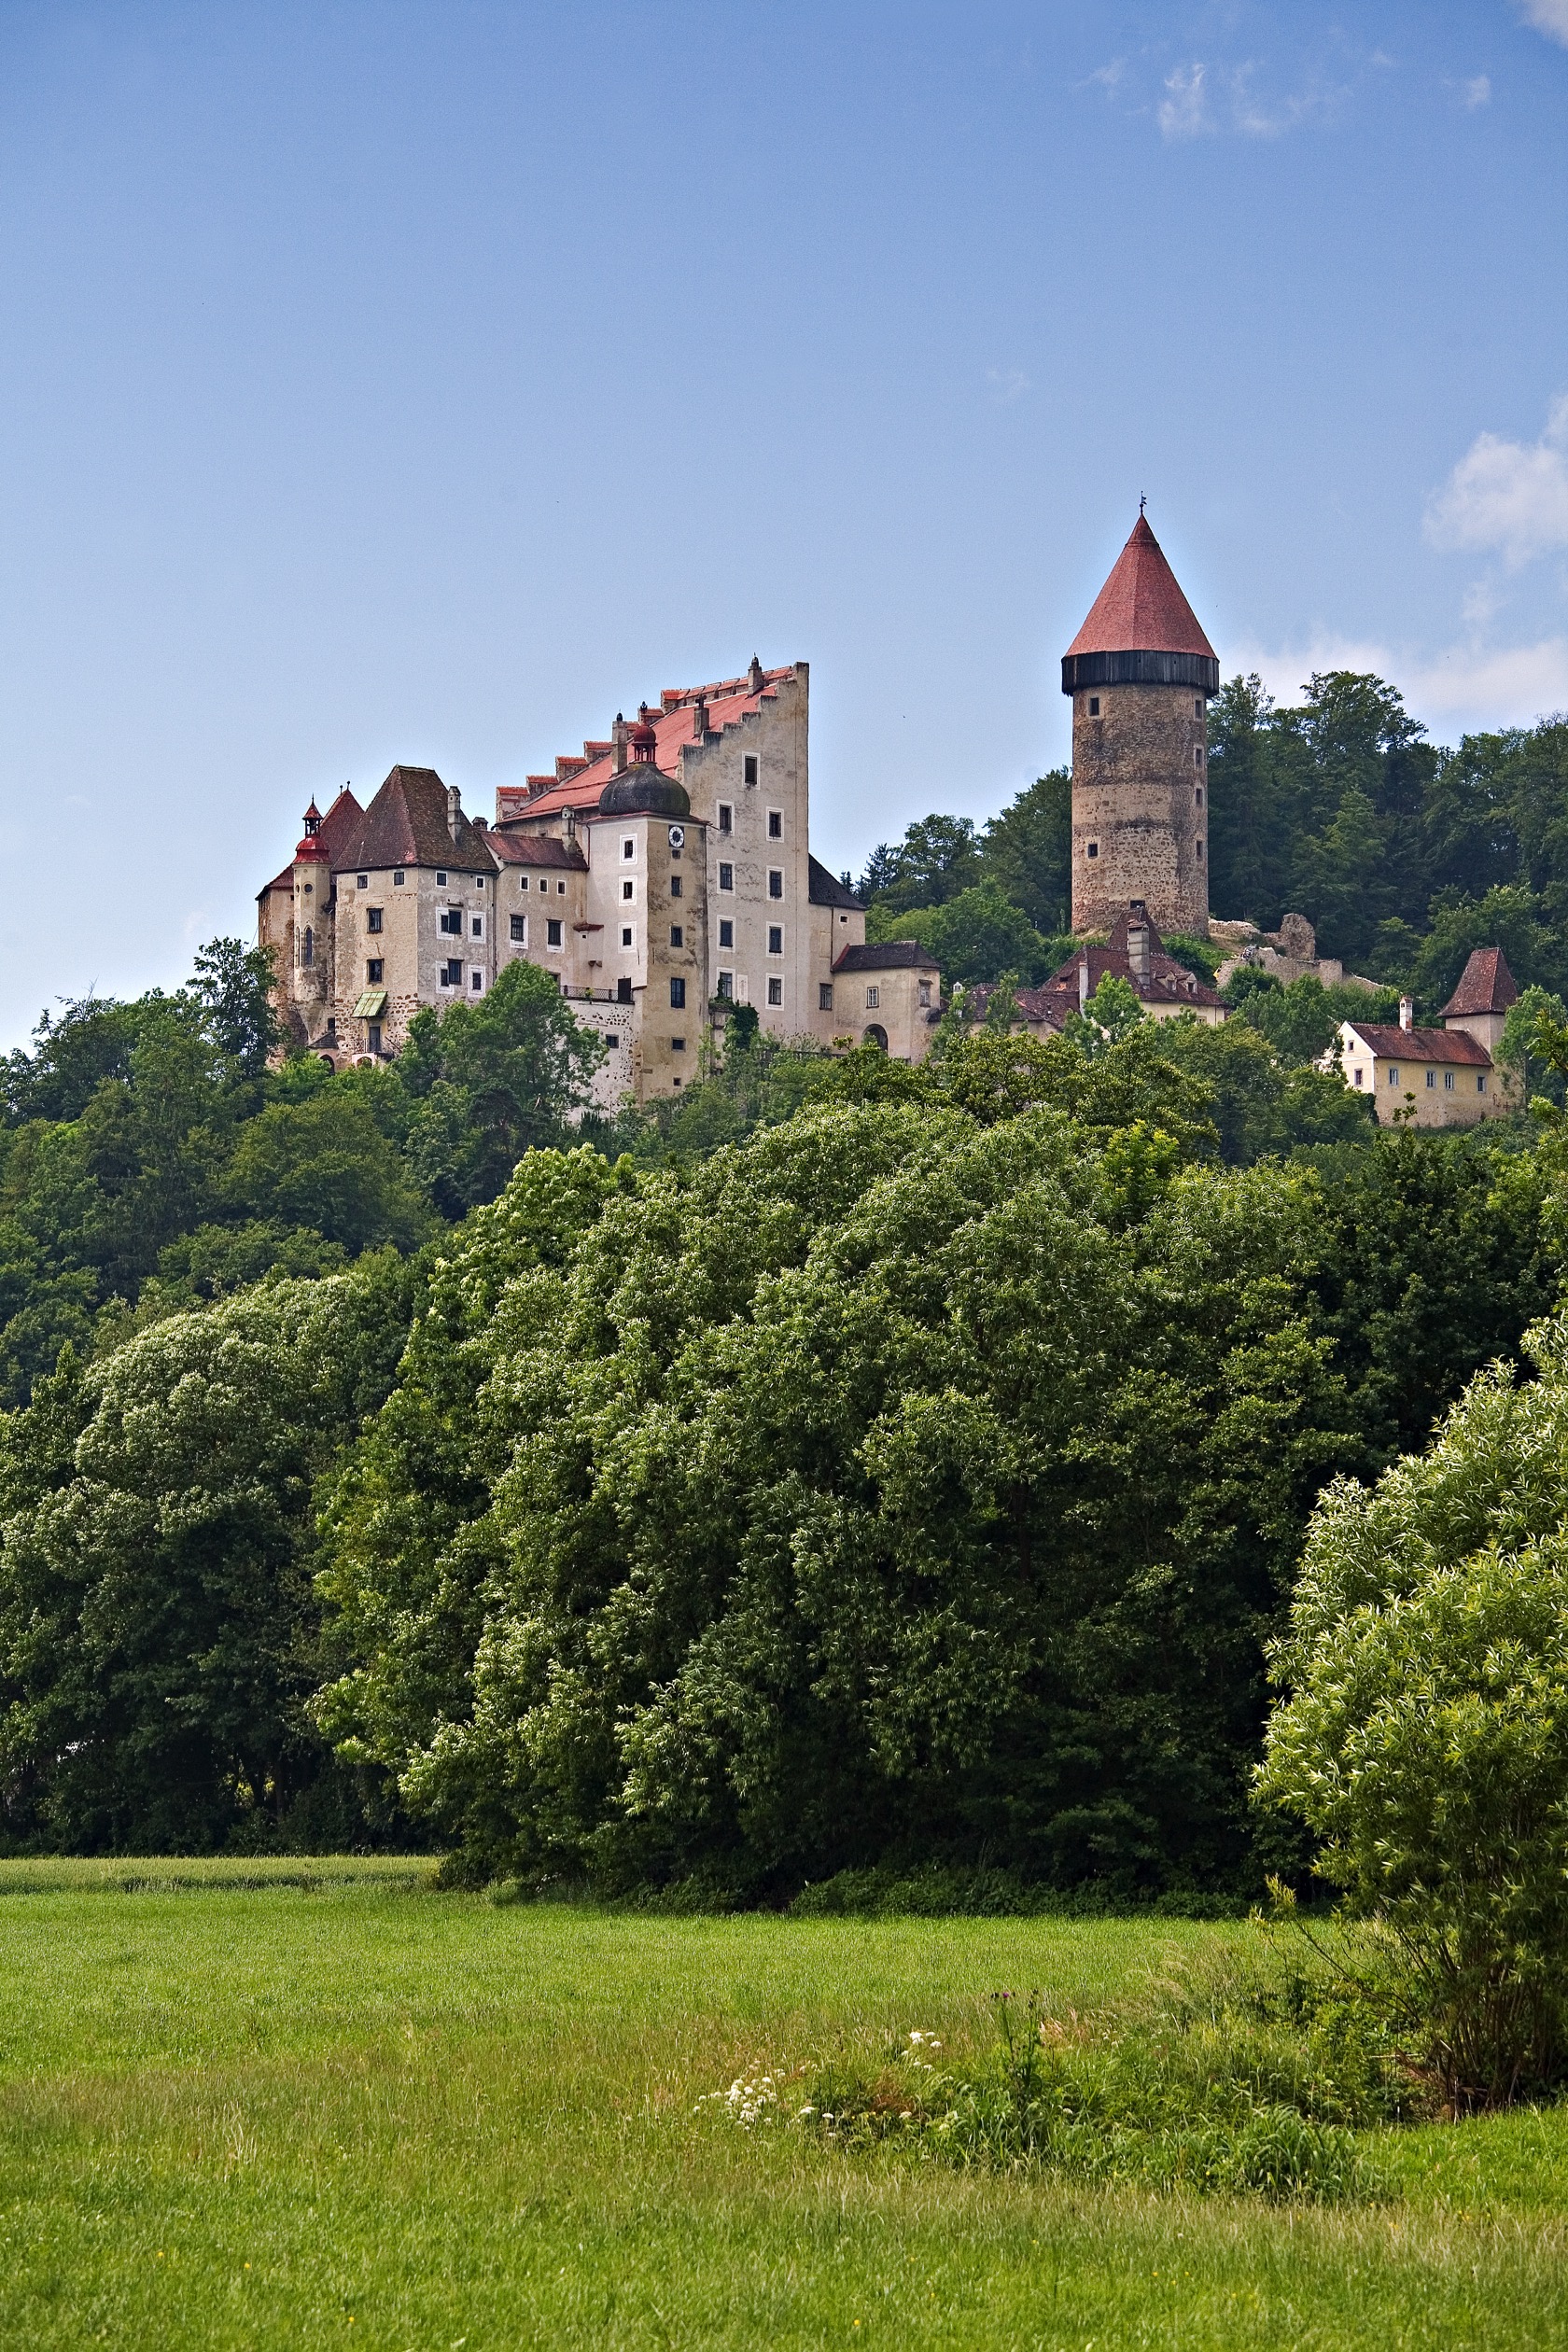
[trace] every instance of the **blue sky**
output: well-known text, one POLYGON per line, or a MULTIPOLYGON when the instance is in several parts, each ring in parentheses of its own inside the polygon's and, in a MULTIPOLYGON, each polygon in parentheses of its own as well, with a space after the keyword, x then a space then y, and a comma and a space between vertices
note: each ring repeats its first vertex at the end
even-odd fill
POLYGON ((1568 0, 1260 5, 597 7, 210 0, 198 7, 0 3, 0 1043, 20 1043, 47 1001, 178 981, 202 939, 253 929, 255 890, 288 859, 304 803, 351 778, 363 796, 398 759, 435 764, 472 808, 658 689, 803 655, 812 661, 814 847, 837 868, 934 806, 986 816, 1067 749, 1057 661, 1148 493, 1150 517, 1227 668, 1257 666, 1281 695, 1330 661, 1381 667, 1440 739, 1568 705, 1568 0))

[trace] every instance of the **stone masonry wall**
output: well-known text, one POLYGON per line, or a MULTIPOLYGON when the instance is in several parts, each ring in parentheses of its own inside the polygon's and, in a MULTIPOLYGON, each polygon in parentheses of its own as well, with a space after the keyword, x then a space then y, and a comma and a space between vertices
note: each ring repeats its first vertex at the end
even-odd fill
POLYGON ((1105 931, 1132 899, 1143 900, 1159 931, 1208 934, 1207 845, 1208 791, 1206 702, 1197 689, 1126 684, 1081 690, 1073 694, 1072 811, 1072 926, 1076 932, 1105 931))

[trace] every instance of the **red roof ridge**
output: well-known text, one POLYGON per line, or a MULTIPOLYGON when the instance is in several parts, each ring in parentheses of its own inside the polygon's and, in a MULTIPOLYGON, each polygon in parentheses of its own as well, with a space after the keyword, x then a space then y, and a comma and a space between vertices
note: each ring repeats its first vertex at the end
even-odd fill
POLYGON ((1462 1029, 1405 1029, 1397 1025, 1364 1023, 1353 1018, 1346 1023, 1377 1058, 1439 1061, 1447 1060, 1477 1067, 1491 1068, 1491 1056, 1479 1042, 1462 1029))
POLYGON ((1191 654, 1214 661, 1213 649, 1194 614, 1150 526, 1141 513, 1067 653, 1066 659, 1094 653, 1139 651, 1191 654))

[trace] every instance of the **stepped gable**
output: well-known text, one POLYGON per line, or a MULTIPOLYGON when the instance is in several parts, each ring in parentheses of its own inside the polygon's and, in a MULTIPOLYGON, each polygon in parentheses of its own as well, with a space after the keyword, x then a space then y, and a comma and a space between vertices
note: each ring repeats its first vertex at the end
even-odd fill
POLYGON ((1518 1001, 1519 993, 1500 946, 1473 950, 1453 995, 1437 1016, 1444 1019, 1504 1013, 1518 1001))
MULTIPOLYGON (((339 856, 340 850, 352 840, 363 819, 364 812, 349 786, 345 786, 337 795, 321 821, 315 840, 319 846, 321 856, 329 868, 336 862, 340 865, 347 861, 339 856)), ((257 894, 259 901, 275 889, 293 889, 293 863, 292 860, 283 872, 257 894)))
MULTIPOLYGON (((651 763, 669 776, 678 776, 682 746, 705 736, 715 735, 760 709, 763 702, 776 699, 778 685, 794 678, 800 665, 792 664, 764 672, 759 665, 742 676, 699 687, 663 690, 659 707, 647 714, 655 736, 651 763)), ((597 811, 600 794, 616 774, 614 743, 589 739, 581 753, 557 757, 554 775, 529 775, 526 793, 503 786, 497 799, 507 819, 545 816, 568 809, 597 811)))
POLYGON ((1069 660, 1086 654, 1128 651, 1181 653, 1216 660, 1212 650, 1145 518, 1141 515, 1068 651, 1069 660))
POLYGON ((449 819, 448 791, 436 770, 395 765, 369 806, 357 830, 330 861, 334 873, 357 867, 373 869, 432 867, 474 873, 494 873, 498 869, 482 831, 459 812, 455 837, 449 819))
POLYGON ((845 885, 813 855, 808 855, 808 898, 810 903, 860 912, 862 903, 848 888, 845 885))
POLYGON ((1487 1070, 1492 1068, 1492 1058, 1486 1047, 1463 1031, 1444 1029, 1405 1029, 1397 1025, 1369 1025, 1351 1020, 1349 1026, 1375 1057, 1395 1061, 1453 1063, 1487 1070))

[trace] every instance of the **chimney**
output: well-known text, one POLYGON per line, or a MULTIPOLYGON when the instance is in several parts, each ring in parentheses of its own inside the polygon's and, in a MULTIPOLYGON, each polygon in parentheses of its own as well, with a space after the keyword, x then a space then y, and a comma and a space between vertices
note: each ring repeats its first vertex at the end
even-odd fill
POLYGON ((449 785, 446 789, 448 827, 454 845, 458 841, 461 817, 459 788, 449 785))
POLYGON ((1079 1009, 1081 1014, 1085 1012, 1089 999, 1089 970, 1087 955, 1081 957, 1078 968, 1079 1009))
POLYGON ((619 774, 624 771, 628 763, 627 741, 628 735, 627 723, 621 712, 617 712, 612 731, 614 752, 614 773, 619 774))
POLYGON ((1151 978, 1151 951, 1146 903, 1135 900, 1129 903, 1129 917, 1127 931, 1127 947, 1129 963, 1137 979, 1143 987, 1147 987, 1151 978))
POLYGON ((693 738, 699 742, 705 739, 708 730, 708 713, 706 694, 698 694, 693 707, 693 738))
POLYGON ((750 693, 754 694, 761 693, 765 682, 764 674, 757 655, 754 653, 749 666, 749 688, 750 693))
POLYGON ((1402 996, 1399 1004, 1399 1027, 1403 1031, 1411 1032, 1413 1026, 1413 1000, 1407 996, 1402 996))

